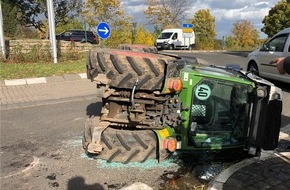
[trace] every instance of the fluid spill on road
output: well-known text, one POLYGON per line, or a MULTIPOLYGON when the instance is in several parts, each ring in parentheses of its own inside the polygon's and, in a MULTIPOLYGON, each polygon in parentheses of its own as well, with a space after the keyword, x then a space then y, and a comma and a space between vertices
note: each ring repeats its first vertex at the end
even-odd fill
POLYGON ((166 182, 162 185, 164 190, 185 189, 196 189, 201 190, 205 189, 210 181, 211 180, 222 171, 232 165, 248 157, 248 155, 241 151, 225 151, 223 152, 203 152, 193 154, 187 153, 179 152, 178 156, 182 163, 180 169, 175 173, 165 173, 161 178, 166 182))
MULTIPOLYGON (((159 163, 156 159, 150 159, 142 163, 132 162, 125 164, 115 162, 109 163, 106 161, 101 159, 97 159, 84 153, 80 155, 83 159, 95 159, 97 168, 116 169, 137 168, 143 170, 161 168, 165 171, 162 176, 158 177, 163 181, 162 188, 163 190, 186 189, 197 189, 201 190, 205 189, 210 181, 211 180, 222 171, 232 165, 242 160, 247 158, 249 156, 244 152, 240 150, 238 151, 207 152, 192 153, 184 152, 176 152, 170 157, 166 159, 159 163)), ((75 139, 69 143, 74 146, 80 143, 79 139, 75 139)))

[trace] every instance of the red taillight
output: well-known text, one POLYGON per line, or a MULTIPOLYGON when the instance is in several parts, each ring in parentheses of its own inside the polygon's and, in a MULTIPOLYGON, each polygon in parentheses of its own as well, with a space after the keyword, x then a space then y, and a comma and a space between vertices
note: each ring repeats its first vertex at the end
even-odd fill
POLYGON ((169 79, 168 84, 168 89, 173 90, 177 92, 180 92, 182 90, 183 86, 183 84, 181 80, 179 79, 169 79))

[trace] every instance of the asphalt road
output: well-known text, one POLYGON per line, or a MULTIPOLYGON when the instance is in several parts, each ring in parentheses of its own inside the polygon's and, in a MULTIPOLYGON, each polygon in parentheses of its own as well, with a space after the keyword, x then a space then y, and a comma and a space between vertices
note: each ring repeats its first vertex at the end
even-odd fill
POLYGON ((95 100, 84 100, 51 105, 47 105, 1 111, 1 183, 1 189, 25 190, 34 189, 50 190, 53 189, 65 189, 69 190, 92 189, 100 190, 111 189, 116 189, 133 184, 135 182, 142 182, 156 188, 167 178, 167 173, 171 178, 177 172, 179 165, 172 160, 159 164, 154 160, 149 161, 142 165, 137 165, 109 164, 104 161, 94 159, 87 156, 82 148, 82 136, 84 121, 90 116, 99 115, 100 103, 95 100))
POLYGON ((189 52, 185 52, 179 51, 175 53, 185 58, 190 59, 191 57, 195 57, 203 60, 210 64, 216 65, 225 66, 229 64, 238 64, 244 70, 246 70, 247 57, 247 53, 241 52, 189 52))
POLYGON ((144 163, 132 163, 126 164, 110 163, 100 160, 96 160, 86 155, 82 147, 82 136, 84 121, 90 116, 99 116, 101 104, 94 99, 89 100, 75 101, 64 103, 38 106, 32 107, 7 110, 1 110, 1 172, 0 176, 2 189, 25 190, 35 189, 48 190, 54 189, 69 190, 116 190, 130 185, 139 182, 146 184, 155 189, 192 189, 197 186, 201 186, 226 167, 241 160, 242 156, 231 152, 231 153, 216 155, 198 155, 202 158, 196 158, 192 155, 188 156, 186 154, 172 157, 160 163, 155 160, 149 160, 144 163), (211 161, 214 157, 218 158, 215 162, 211 161), (224 158, 224 162, 220 161, 224 158))
POLYGON ((1 111, 1 186, 5 189, 48 189, 62 185, 58 180, 61 175, 65 174, 68 179, 76 174, 73 167, 69 169, 67 165, 60 166, 55 162, 64 159, 75 156, 75 152, 66 152, 73 147, 69 144, 79 140, 81 138, 82 126, 85 120, 87 106, 93 104, 93 102, 73 102, 60 104, 44 106, 37 106, 33 107, 1 111), (64 170, 70 171, 69 173, 64 170))

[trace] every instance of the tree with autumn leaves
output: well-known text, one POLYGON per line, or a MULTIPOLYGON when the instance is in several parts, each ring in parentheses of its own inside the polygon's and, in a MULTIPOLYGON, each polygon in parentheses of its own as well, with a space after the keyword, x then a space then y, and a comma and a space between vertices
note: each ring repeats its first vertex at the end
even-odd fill
MULTIPOLYGON (((4 25, 3 23, 4 28, 5 36, 11 37, 15 37, 19 38, 20 37, 19 33, 23 33, 25 27, 28 31, 28 34, 36 30, 44 36, 47 31, 47 20, 48 16, 47 11, 47 4, 46 0, 1 0, 2 5, 4 9, 3 10, 3 17, 4 25)), ((55 27, 65 25, 69 23, 77 17, 81 8, 81 2, 78 0, 53 0, 54 7, 55 19, 55 27)))
POLYGON ((210 14, 210 10, 206 9, 201 9, 195 13, 194 18, 189 21, 194 25, 194 29, 196 37, 196 48, 199 49, 214 49, 215 43, 216 34, 215 27, 215 18, 210 14))
POLYGON ((237 21, 233 24, 232 33, 232 38, 227 39, 230 40, 232 40, 234 46, 244 48, 252 48, 256 46, 258 44, 259 32, 257 31, 249 20, 243 19, 245 20, 241 20, 237 21))
POLYGON ((186 18, 186 12, 189 11, 192 6, 192 4, 190 0, 147 0, 147 8, 144 12, 145 16, 149 23, 152 24, 160 30, 164 29, 165 28, 180 28, 180 27, 182 23, 186 18))
MULTIPOLYGON (((166 28, 181 28, 182 23, 187 22, 186 14, 190 11, 191 5, 191 1, 187 0, 148 0, 147 3, 148 6, 144 13, 149 22, 154 25, 157 30, 161 31, 166 28)), ((196 48, 201 49, 214 49, 215 39, 216 35, 215 28, 215 18, 211 15, 209 10, 202 9, 196 12, 193 18, 188 21, 193 24, 196 37, 196 48)))
POLYGON ((111 28, 111 34, 109 38, 105 42, 106 46, 116 47, 122 43, 131 43, 132 37, 132 29, 133 25, 131 16, 127 16, 123 10, 120 5, 121 4, 120 0, 109 0, 111 1, 103 0, 87 0, 85 4, 84 10, 82 14, 85 20, 90 26, 95 28, 100 22, 105 22, 109 24, 111 28))
POLYGON ((136 36, 134 42, 136 44, 140 44, 144 45, 153 46, 155 41, 155 37, 153 33, 149 30, 144 29, 144 27, 143 26, 139 26, 137 29, 136 36))
MULTIPOLYGON (((181 24, 186 20, 186 15, 189 11, 191 6, 191 1, 187 0, 147 0, 147 8, 144 13, 149 23, 154 25, 156 30, 160 31, 165 28, 174 28, 172 27, 180 28, 181 24)), ((116 30, 116 38, 112 37, 112 36, 107 40, 109 45, 113 44, 120 41, 126 43, 132 43, 134 40, 127 40, 133 38, 132 29, 132 22, 133 18, 129 16, 125 16, 123 10, 120 9, 120 1, 116 0, 109 1, 101 0, 96 1, 94 0, 88 0, 87 2, 90 8, 94 7, 96 11, 93 11, 89 14, 99 16, 99 21, 102 20, 102 21, 118 20, 119 24, 117 28, 121 26, 125 31, 116 30), (109 42, 110 38, 112 43, 109 42)), ((213 49, 216 43, 215 18, 211 15, 209 10, 200 10, 195 13, 193 18, 188 21, 194 24, 194 30, 196 34, 196 46, 200 49, 213 49)), ((259 42, 259 33, 248 20, 240 20, 233 23, 232 35, 227 38, 227 44, 231 44, 231 46, 246 48, 254 48, 259 42)), ((282 26, 285 27, 289 21, 289 0, 282 0, 272 9, 276 10, 276 17, 282 17, 282 26), (283 16, 284 13, 287 16, 283 16)), ((151 36, 149 31, 145 31, 143 26, 140 26, 136 35, 135 43, 140 43, 153 44, 154 40, 151 36), (145 40, 145 36, 150 36, 145 40)), ((266 20, 270 18, 275 12, 270 10, 268 16, 266 16, 263 22, 266 28, 267 24, 266 20)), ((87 19, 90 20, 98 21, 98 19, 87 19)), ((266 29, 261 29, 265 32, 267 34, 266 29)), ((270 22, 269 26, 274 26, 270 22)), ((115 27, 114 22, 111 26, 115 27)), ((276 21, 274 22, 278 23, 280 22, 276 21)))
MULTIPOLYGON (((111 27, 111 36, 105 42, 108 47, 116 47, 121 43, 138 43, 152 45, 160 32, 165 28, 180 28, 182 23, 190 22, 194 24, 194 30, 196 34, 196 47, 200 49, 213 49, 216 40, 215 23, 215 18, 211 15, 210 10, 200 10, 195 13, 192 18, 188 18, 192 6, 192 1, 188 0, 146 0, 147 7, 144 12, 148 23, 154 26, 154 33, 145 28, 141 23, 137 27, 136 33, 133 32, 133 17, 126 14, 122 7, 121 0, 86 0, 84 4, 80 5, 78 0, 55 0, 56 22, 61 24, 57 25, 57 32, 71 28, 83 29, 84 20, 88 25, 93 32, 99 22, 107 22, 111 27), (81 14, 77 14, 79 10, 83 10, 81 14)), ((4 23, 9 23, 4 25, 4 32, 13 36, 16 30, 12 28, 20 25, 24 27, 27 26, 34 26, 38 31, 47 32, 47 23, 45 19, 36 21, 35 19, 38 15, 46 12, 45 5, 46 0, 3 0, 4 23), (8 14, 7 10, 14 13, 15 14, 8 14), (22 11, 30 11, 27 14, 22 11), (22 20, 15 20, 20 17, 22 20)), ((268 12, 270 13, 263 19, 264 26, 261 30, 269 36, 271 36, 282 29, 290 26, 290 0, 281 0, 268 12)), ((227 37, 227 44, 238 47, 254 47, 257 43, 258 33, 249 21, 245 20, 241 20, 234 23, 231 36, 227 37)))
POLYGON ((275 6, 270 9, 268 15, 266 16, 265 17, 262 22, 264 25, 264 27, 260 30, 263 32, 269 36, 267 37, 271 37, 281 30, 287 27, 290 27, 290 0, 280 0, 275 6))

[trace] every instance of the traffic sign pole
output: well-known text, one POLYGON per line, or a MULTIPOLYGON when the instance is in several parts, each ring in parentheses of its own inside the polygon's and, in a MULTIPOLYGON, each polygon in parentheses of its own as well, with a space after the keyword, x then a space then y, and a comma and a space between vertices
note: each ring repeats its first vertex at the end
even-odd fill
POLYGON ((104 44, 104 39, 101 39, 101 47, 104 48, 105 47, 104 44))
POLYGON ((190 44, 191 46, 190 42, 190 38, 192 37, 193 28, 193 24, 185 23, 186 24, 182 24, 182 30, 184 34, 183 33, 184 43, 184 51, 185 49, 185 44, 186 38, 188 38, 189 44, 188 49, 190 49, 190 44))

